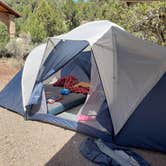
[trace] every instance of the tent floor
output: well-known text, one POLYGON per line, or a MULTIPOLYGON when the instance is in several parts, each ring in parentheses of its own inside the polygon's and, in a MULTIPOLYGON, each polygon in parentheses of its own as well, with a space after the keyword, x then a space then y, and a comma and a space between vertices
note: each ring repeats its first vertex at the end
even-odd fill
POLYGON ((74 107, 68 110, 57 115, 56 116, 61 118, 70 120, 75 121, 77 121, 77 116, 79 112, 79 111, 83 105, 82 103, 81 105, 74 107))

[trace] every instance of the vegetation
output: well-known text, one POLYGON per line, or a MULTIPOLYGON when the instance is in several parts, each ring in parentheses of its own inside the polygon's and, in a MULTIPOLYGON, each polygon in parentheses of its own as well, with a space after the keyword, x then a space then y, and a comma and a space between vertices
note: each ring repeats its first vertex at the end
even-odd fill
MULTIPOLYGON (((42 42, 46 41, 47 37, 58 35, 66 32, 74 28, 84 22, 89 21, 95 20, 106 19, 116 23, 124 28, 128 31, 137 36, 143 39, 147 39, 161 45, 166 45, 166 1, 162 1, 142 3, 138 3, 131 6, 127 6, 126 3, 119 0, 89 0, 85 2, 84 0, 78 0, 76 3, 72 0, 3 0, 19 12, 23 16, 16 20, 16 24, 17 36, 20 36, 20 34, 30 34, 33 45, 42 42)), ((6 44, 8 40, 7 31, 4 25, 0 24, 0 36, 2 36, 0 39, 0 49, 6 44)), ((31 48, 31 46, 28 47, 31 48)))
POLYGON ((0 22, 0 50, 2 48, 7 44, 8 40, 8 36, 7 27, 3 24, 0 22))

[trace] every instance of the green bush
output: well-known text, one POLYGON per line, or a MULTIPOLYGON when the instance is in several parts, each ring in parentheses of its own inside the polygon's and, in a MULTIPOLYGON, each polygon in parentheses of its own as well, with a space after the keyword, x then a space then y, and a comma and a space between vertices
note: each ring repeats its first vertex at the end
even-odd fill
POLYGON ((8 31, 6 25, 4 25, 4 24, 0 22, 0 52, 3 48, 4 50, 4 48, 7 43, 9 39, 8 35, 8 31))

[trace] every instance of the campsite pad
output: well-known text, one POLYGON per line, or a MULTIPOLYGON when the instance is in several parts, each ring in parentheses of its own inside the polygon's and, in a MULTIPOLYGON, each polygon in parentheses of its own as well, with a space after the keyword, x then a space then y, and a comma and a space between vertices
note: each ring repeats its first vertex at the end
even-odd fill
MULTIPOLYGON (((48 109, 48 114, 52 114, 56 115, 72 108, 82 104, 84 103, 86 99, 86 95, 79 93, 71 93, 67 95, 64 95, 62 99, 61 100, 56 102, 52 104, 47 103, 48 109)), ((60 93, 60 89, 61 91, 62 87, 55 87, 51 85, 45 85, 44 89, 45 89, 46 94, 46 98, 48 99, 53 97, 55 96, 59 96, 61 95, 60 93)))

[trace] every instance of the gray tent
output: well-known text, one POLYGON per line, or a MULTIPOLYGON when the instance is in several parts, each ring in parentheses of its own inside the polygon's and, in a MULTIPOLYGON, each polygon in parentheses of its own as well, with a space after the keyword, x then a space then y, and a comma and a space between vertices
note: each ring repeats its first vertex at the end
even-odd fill
MULTIPOLYGON (((118 143, 124 145, 129 145, 166 151, 166 136, 161 129, 166 129, 166 110, 164 113, 165 105, 162 100, 166 94, 161 94, 158 99, 154 99, 154 91, 159 82, 163 79, 166 69, 166 48, 137 38, 133 36, 117 25, 108 21, 94 21, 80 26, 65 34, 47 39, 47 43, 40 45, 31 51, 25 63, 25 66, 5 88, 0 94, 0 105, 4 107, 19 113, 28 119, 48 122, 79 131, 96 137, 109 138, 113 136, 118 143), (48 105, 46 96, 47 90, 53 91, 51 86, 51 82, 68 75, 74 75, 79 81, 90 82, 90 90, 87 96, 84 96, 85 100, 80 104, 71 108, 67 111, 54 115, 48 113, 50 109, 55 111, 55 105, 48 105), (145 117, 147 109, 154 104, 162 111, 151 108, 153 115, 149 112, 147 121, 145 117), (92 116, 92 120, 87 120, 79 121, 77 117, 81 115, 92 116), (147 125, 147 129, 140 130, 139 123, 147 125), (153 104, 145 101, 152 92, 151 101, 154 101, 153 104), (133 136, 130 130, 126 127, 132 127, 132 131, 140 131, 133 136), (141 110, 146 110, 142 115, 134 115, 141 110), (156 122, 152 132, 148 127, 156 122), (154 120, 156 114, 160 117, 160 121, 154 120), (135 116, 138 118, 133 123, 129 124, 135 116), (160 133, 160 141, 157 139, 160 133), (161 109, 159 105, 163 106, 161 109), (14 102, 10 102, 14 99, 14 102), (156 101, 161 101, 161 103, 156 101)), ((70 96, 74 101, 75 96, 70 96)), ((166 92, 166 88, 162 91, 166 92)), ((83 96, 78 97, 83 98, 83 96)))

